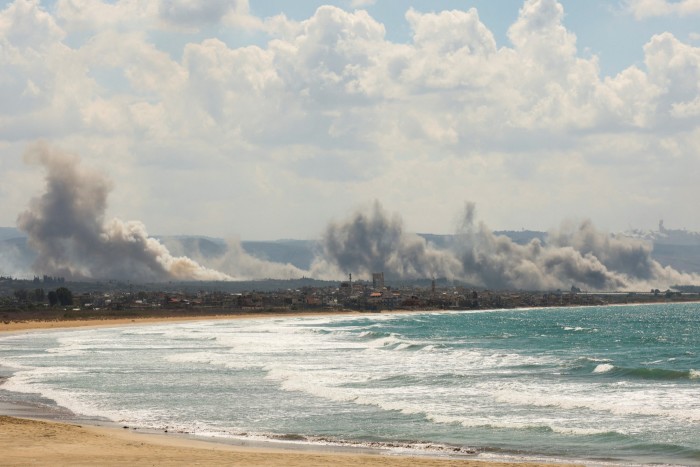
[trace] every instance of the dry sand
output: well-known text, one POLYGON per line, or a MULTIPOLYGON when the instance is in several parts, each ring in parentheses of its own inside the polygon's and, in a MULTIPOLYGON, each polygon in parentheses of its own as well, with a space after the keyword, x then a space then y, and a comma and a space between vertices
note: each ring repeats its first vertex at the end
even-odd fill
POLYGON ((291 467, 338 466, 373 466, 460 467, 515 466, 522 467, 538 465, 522 463, 494 463, 466 460, 379 455, 290 451, 261 448, 251 448, 193 440, 172 436, 146 434, 115 428, 84 426, 0 416, 0 464, 6 466, 29 465, 76 466, 153 466, 231 465, 240 466, 287 466, 291 467))
MULTIPOLYGON (((0 465, 103 466, 172 466, 210 465, 311 467, 318 466, 400 466, 435 467, 458 466, 462 467, 513 466, 523 467, 536 465, 553 466, 547 464, 493 462, 470 460, 338 452, 316 452, 309 450, 286 450, 273 447, 256 448, 190 439, 175 435, 148 434, 123 429, 34 420, 0 415, 0 465)), ((0 323, 0 334, 46 329, 135 325, 215 319, 227 319, 305 316, 310 314, 255 314, 215 316, 122 319, 39 321, 0 323)))
POLYGON ((272 318, 312 316, 343 315, 360 314, 359 312, 345 311, 339 312, 325 311, 323 312, 296 312, 284 313, 268 312, 231 314, 221 315, 203 315, 156 317, 120 318, 108 319, 90 319, 46 320, 0 321, 0 333, 33 330, 40 330, 70 328, 89 327, 122 326, 152 324, 175 322, 186 322, 206 320, 258 319, 272 318))

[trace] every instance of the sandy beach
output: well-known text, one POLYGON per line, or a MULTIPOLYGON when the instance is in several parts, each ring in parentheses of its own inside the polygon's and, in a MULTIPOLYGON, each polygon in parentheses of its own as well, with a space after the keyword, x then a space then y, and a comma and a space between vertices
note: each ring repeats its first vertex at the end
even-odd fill
POLYGON ((198 315, 154 317, 115 318, 111 319, 76 319, 54 320, 38 320, 0 321, 0 333, 34 330, 41 330, 71 328, 116 326, 128 326, 137 325, 208 320, 256 319, 265 319, 269 318, 338 315, 347 315, 360 312, 346 311, 335 312, 329 311, 322 312, 304 312, 282 313, 272 312, 244 313, 217 315, 198 315))
POLYGON ((458 467, 516 466, 526 467, 538 464, 514 463, 494 463, 466 460, 457 460, 417 457, 299 451, 248 447, 198 441, 179 437, 138 433, 124 429, 77 425, 0 416, 0 448, 2 452, 2 464, 7 466, 24 465, 52 465, 57 466, 98 465, 102 466, 145 465, 173 466, 196 465, 283 466, 307 467, 337 465, 348 466, 376 466, 458 467))
MULTIPOLYGON (((32 413, 29 419, 0 405, 0 444, 3 465, 228 465, 255 466, 325 466, 332 465, 355 466, 423 466, 427 467, 456 466, 526 466, 551 464, 516 463, 424 457, 417 457, 347 452, 323 452, 304 449, 283 449, 276 445, 252 447, 191 439, 177 435, 143 433, 129 429, 34 419, 43 417, 32 413)), ((0 333, 32 332, 33 330, 83 327, 137 325, 210 319, 234 319, 291 316, 298 315, 252 314, 231 316, 174 317, 164 318, 40 321, 0 323, 0 333)))

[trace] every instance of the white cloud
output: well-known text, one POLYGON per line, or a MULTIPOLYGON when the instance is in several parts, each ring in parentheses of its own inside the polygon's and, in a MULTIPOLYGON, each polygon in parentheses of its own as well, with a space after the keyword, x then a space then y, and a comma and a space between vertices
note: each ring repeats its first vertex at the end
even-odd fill
POLYGON ((370 6, 376 4, 376 0, 351 0, 350 4, 352 8, 362 8, 370 6))
POLYGON ((190 26, 204 24, 214 24, 219 22, 229 10, 234 9, 236 2, 231 2, 228 0, 210 0, 205 2, 198 0, 169 0, 160 2, 159 9, 160 18, 167 22, 177 25, 190 26))
POLYGON ((626 10, 632 14, 636 19, 644 19, 662 16, 675 16, 682 17, 696 15, 700 14, 700 0, 681 0, 677 1, 667 0, 625 0, 625 4, 626 10))
MULTIPOLYGON (((60 0, 54 13, 44 10, 36 2, 17 0, 1 12, 0 158, 18 157, 17 143, 44 137, 106 168, 115 177, 114 211, 124 218, 142 218, 156 233, 194 232, 268 238, 318 235, 328 219, 364 200, 379 198, 392 210, 401 210, 411 230, 450 232, 452 218, 464 199, 473 199, 482 207, 487 224, 527 227, 554 225, 574 209, 611 223, 620 222, 619 209, 638 219, 651 208, 693 215, 684 198, 694 185, 688 174, 699 172, 697 128, 700 115, 700 48, 684 43, 671 33, 655 35, 644 47, 644 61, 613 76, 601 77, 597 57, 581 56, 575 35, 563 25, 564 8, 554 0, 526 0, 507 34, 511 44, 500 46, 475 9, 424 13, 409 9, 405 15, 413 35, 406 44, 388 41, 384 25, 364 11, 349 12, 332 6, 321 7, 307 20, 293 21, 281 16, 263 20, 250 17, 247 2, 206 3, 178 2, 163 11, 155 2, 79 0, 60 0), (275 37, 266 44, 235 47, 213 33, 191 43, 191 30, 217 24, 232 28, 245 27, 246 18, 275 37), (162 28, 165 17, 174 35, 187 28, 179 54, 164 50, 150 34, 162 28), (79 29, 87 36, 80 44, 64 40, 79 29), (590 197, 592 186, 602 197, 590 197)), ((31 189, 4 188, 16 204, 31 189)), ((6 208, 0 211, 0 225, 15 221, 6 208)))
POLYGON ((247 29, 262 29, 262 21, 251 15, 248 0, 160 0, 159 11, 159 17, 165 24, 186 30, 196 31, 207 26, 221 24, 234 27, 241 27, 247 29))
POLYGON ((691 46, 681 42, 669 32, 654 36, 645 46, 645 63, 651 80, 664 88, 675 101, 684 101, 695 98, 700 90, 700 48, 691 46))
POLYGON ((250 15, 248 0, 159 0, 155 1, 145 0, 118 0, 111 2, 104 0, 58 0, 56 4, 57 17, 72 30, 102 31, 107 28, 120 30, 149 29, 155 30, 168 29, 185 32, 196 32, 205 27, 222 24, 236 27, 257 28, 261 26, 260 20, 250 15))
POLYGON ((109 2, 101 0, 58 0, 55 7, 57 18, 65 24, 68 29, 74 30, 102 31, 108 28, 133 29, 147 27, 153 24, 158 12, 158 2, 146 0, 118 0, 114 2, 109 2))
POLYGON ((57 25, 53 17, 41 7, 38 0, 18 0, 8 5, 5 10, 0 11, 0 36, 12 46, 22 49, 29 48, 39 50, 47 47, 62 39, 65 35, 64 31, 57 25))

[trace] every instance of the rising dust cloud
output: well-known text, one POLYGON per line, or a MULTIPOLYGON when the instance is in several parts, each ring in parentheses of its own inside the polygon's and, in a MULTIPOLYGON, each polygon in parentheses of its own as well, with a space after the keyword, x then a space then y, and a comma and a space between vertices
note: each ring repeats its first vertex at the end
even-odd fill
POLYGON ((313 273, 338 277, 342 272, 365 274, 382 270, 388 277, 405 278, 437 278, 458 279, 474 285, 497 289, 545 290, 569 288, 573 285, 592 290, 640 290, 682 284, 700 283, 700 276, 679 272, 669 267, 664 267, 651 257, 652 245, 642 240, 613 235, 597 230, 589 220, 578 224, 563 224, 560 229, 549 232, 545 243, 536 238, 524 245, 518 244, 506 236, 494 234, 484 223, 476 223, 475 205, 469 202, 465 207, 461 223, 451 245, 446 249, 437 249, 420 236, 404 232, 402 221, 398 215, 390 216, 376 203, 369 212, 357 212, 344 222, 330 224, 323 236, 321 253, 312 267, 313 273))
POLYGON ((157 240, 148 236, 145 226, 140 221, 104 220, 111 184, 102 174, 82 166, 77 156, 63 153, 44 144, 38 144, 26 151, 25 160, 30 164, 42 166, 46 172, 46 190, 41 196, 32 199, 28 209, 18 216, 17 227, 27 233, 29 245, 39 254, 33 268, 37 272, 74 279, 90 279, 103 278, 142 281, 185 280, 231 280, 229 275, 202 266, 187 257, 175 257, 157 240))
POLYGON ((683 273, 662 265, 653 259, 651 242, 613 235, 597 230, 590 221, 563 224, 559 229, 550 231, 545 241, 534 239, 526 244, 518 244, 508 237, 494 234, 484 223, 477 223, 475 205, 467 202, 463 212, 461 224, 448 248, 438 248, 417 234, 405 232, 402 219, 398 214, 388 214, 377 201, 369 208, 356 212, 344 221, 330 223, 319 241, 318 252, 308 272, 292 265, 267 261, 248 255, 237 240, 229 241, 226 253, 216 258, 176 256, 160 241, 149 236, 143 223, 138 221, 105 220, 108 196, 112 186, 104 175, 82 165, 78 156, 65 153, 39 142, 25 153, 27 163, 41 167, 46 171, 44 193, 30 201, 29 207, 18 216, 17 226, 28 234, 28 245, 38 253, 33 270, 39 274, 59 275, 71 279, 117 279, 137 281, 194 280, 209 281, 266 278, 290 279, 304 276, 322 279, 338 279, 350 272, 361 278, 382 270, 387 277, 400 279, 443 278, 463 281, 478 286, 499 289, 545 290, 575 286, 591 290, 646 290, 680 284, 700 283, 700 276, 683 273))

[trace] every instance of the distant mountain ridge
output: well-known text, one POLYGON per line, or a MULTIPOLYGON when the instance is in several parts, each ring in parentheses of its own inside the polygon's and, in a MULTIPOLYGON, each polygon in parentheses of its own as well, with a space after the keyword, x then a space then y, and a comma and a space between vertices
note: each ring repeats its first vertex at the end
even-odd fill
POLYGON ((18 238, 26 238, 26 234, 25 234, 18 229, 14 227, 0 227, 0 241, 9 239, 18 238))

